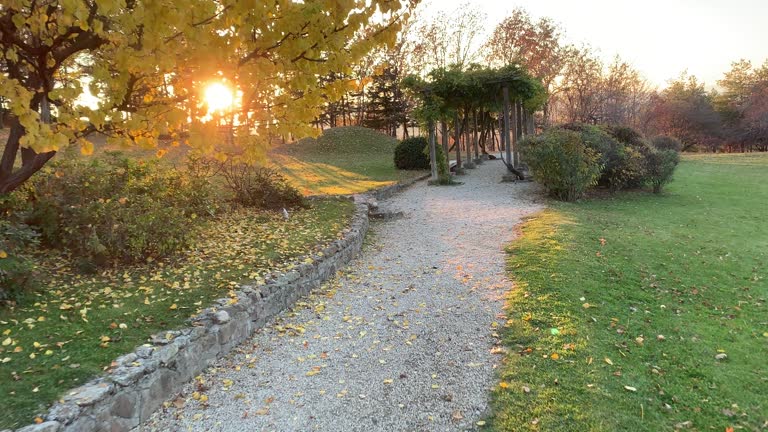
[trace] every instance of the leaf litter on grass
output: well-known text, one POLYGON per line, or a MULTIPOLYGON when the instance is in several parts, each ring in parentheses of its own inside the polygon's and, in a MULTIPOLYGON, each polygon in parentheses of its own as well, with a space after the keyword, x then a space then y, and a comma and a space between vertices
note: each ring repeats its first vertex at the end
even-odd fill
POLYGON ((295 212, 287 222, 278 214, 242 210, 223 215, 203 225, 197 243, 175 259, 126 268, 106 269, 91 275, 79 274, 67 255, 47 252, 36 257, 41 283, 40 289, 25 296, 17 306, 0 310, 0 375, 0 393, 7 398, 0 411, 0 428, 26 425, 64 390, 79 385, 108 367, 112 359, 144 342, 150 334, 182 325, 186 319, 209 305, 216 299, 224 297, 236 303, 234 292, 244 281, 263 282, 264 274, 289 271, 295 258, 339 237, 355 207, 345 200, 314 201, 313 208, 295 212))

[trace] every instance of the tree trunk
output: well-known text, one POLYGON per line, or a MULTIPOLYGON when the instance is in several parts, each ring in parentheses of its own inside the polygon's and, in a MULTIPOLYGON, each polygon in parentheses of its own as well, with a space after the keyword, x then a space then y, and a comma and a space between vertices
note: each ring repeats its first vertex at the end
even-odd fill
POLYGON ((19 142, 25 131, 17 119, 14 119, 2 158, 0 161, 0 194, 7 194, 15 190, 31 177, 35 173, 41 169, 49 160, 55 156, 56 151, 41 153, 37 153, 29 148, 20 148, 22 163, 21 167, 14 171, 14 165, 19 149, 19 142))

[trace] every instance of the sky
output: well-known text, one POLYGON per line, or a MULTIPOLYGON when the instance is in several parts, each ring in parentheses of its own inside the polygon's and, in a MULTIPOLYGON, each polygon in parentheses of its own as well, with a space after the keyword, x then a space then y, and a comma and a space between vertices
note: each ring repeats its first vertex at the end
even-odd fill
POLYGON ((481 9, 488 17, 488 32, 517 6, 524 7, 534 18, 551 17, 564 28, 567 42, 577 44, 586 43, 599 50, 601 56, 608 62, 618 54, 642 73, 653 84, 663 88, 669 79, 678 77, 684 70, 695 75, 710 88, 716 86, 716 81, 730 68, 731 62, 744 58, 759 66, 768 58, 768 0, 456 0, 431 0, 429 9, 453 10, 468 3, 481 9))

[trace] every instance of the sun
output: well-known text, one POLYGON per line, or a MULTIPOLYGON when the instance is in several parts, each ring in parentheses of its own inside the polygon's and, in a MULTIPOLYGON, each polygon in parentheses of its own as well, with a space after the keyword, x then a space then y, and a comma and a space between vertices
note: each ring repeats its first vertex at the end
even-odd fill
POLYGON ((234 98, 232 90, 230 89, 222 83, 212 83, 206 87, 204 94, 204 99, 210 112, 221 111, 227 110, 233 106, 234 98))

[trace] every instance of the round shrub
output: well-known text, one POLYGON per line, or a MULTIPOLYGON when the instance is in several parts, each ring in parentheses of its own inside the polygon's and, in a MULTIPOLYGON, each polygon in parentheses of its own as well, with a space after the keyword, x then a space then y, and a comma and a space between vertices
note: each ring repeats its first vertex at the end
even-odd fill
POLYGON ((575 131, 558 128, 553 128, 540 135, 530 137, 521 142, 522 155, 532 171, 534 179, 545 186, 551 196, 557 199, 565 201, 574 201, 580 198, 588 188, 595 185, 600 177, 601 169, 599 153, 585 145, 581 135, 575 131))
POLYGON ((607 126, 605 129, 607 133, 619 142, 626 145, 635 146, 641 146, 645 144, 645 140, 642 134, 633 128, 626 126, 607 126))
POLYGON ((677 139, 673 137, 667 136, 657 136, 652 139, 651 142, 654 148, 658 150, 671 150, 677 152, 682 151, 683 146, 681 142, 677 139))
POLYGON ((644 141, 640 135, 631 128, 604 128, 592 125, 580 124, 568 124, 568 129, 578 132, 585 145, 599 154, 602 169, 598 184, 613 191, 635 187, 641 187, 645 181, 645 175, 644 154, 648 152, 643 149, 644 141), (617 136, 622 138, 627 141, 618 140, 617 136))
POLYGON ((679 153, 673 150, 657 150, 649 153, 645 158, 645 162, 647 174, 647 181, 653 188, 653 193, 661 193, 663 186, 670 182, 672 179, 674 171, 680 160, 679 153))
POLYGON ((430 165, 429 154, 424 152, 428 144, 426 138, 422 137, 413 137, 402 141, 395 147, 394 160, 395 165, 398 169, 409 170, 417 170, 430 169, 430 165))

